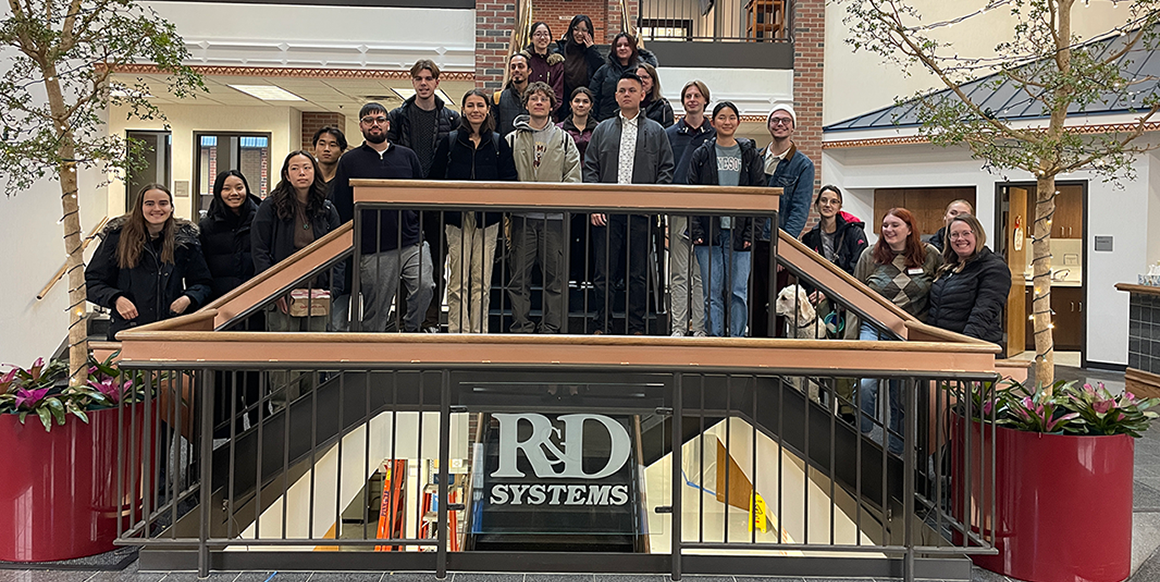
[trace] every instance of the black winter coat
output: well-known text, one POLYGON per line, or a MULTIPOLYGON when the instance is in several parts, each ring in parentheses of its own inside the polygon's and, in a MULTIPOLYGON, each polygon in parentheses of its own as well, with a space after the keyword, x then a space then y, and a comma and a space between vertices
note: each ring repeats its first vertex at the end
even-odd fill
POLYGON ((946 226, 943 226, 934 233, 923 237, 923 241, 929 243, 941 252, 944 250, 945 237, 946 233, 946 226))
POLYGON ((161 240, 147 241, 135 267, 128 269, 119 268, 116 253, 125 219, 118 217, 110 221, 101 234, 101 242, 85 271, 88 301, 111 310, 112 321, 107 338, 113 342, 117 333, 123 330, 177 316, 170 309, 170 305, 182 295, 189 296, 191 303, 184 313, 192 313, 205 304, 211 291, 212 278, 199 245, 197 225, 178 219, 173 263, 162 263, 161 258, 161 240), (116 300, 123 296, 133 302, 139 315, 133 320, 124 320, 116 308, 116 300))
POLYGON ((211 300, 224 295, 251 278, 254 274, 250 234, 251 224, 262 200, 255 195, 249 194, 238 214, 231 211, 217 196, 211 203, 206 217, 201 220, 199 227, 199 240, 208 267, 213 278, 211 300))
POLYGON ((657 58, 649 51, 642 49, 638 53, 637 61, 631 63, 627 66, 621 64, 612 51, 607 58, 607 63, 600 68, 593 77, 589 88, 596 94, 596 101, 590 114, 598 121, 603 121, 616 115, 620 110, 615 98, 616 87, 622 74, 627 71, 635 71, 639 62, 646 62, 657 67, 657 58))
MULTIPOLYGON (((842 212, 836 216, 835 245, 836 257, 834 264, 852 275, 855 267, 864 250, 868 247, 867 239, 864 229, 864 223, 848 213, 842 212)), ((802 243, 824 257, 822 242, 821 224, 802 236, 802 243)))
MULTIPOLYGON (((502 181, 517 181, 518 177, 512 150, 508 142, 495 132, 491 132, 490 137, 481 140, 477 149, 471 141, 466 131, 454 130, 439 143, 432 166, 429 178, 441 180, 502 181)), ((485 227, 502 221, 503 212, 489 212, 483 217, 476 211, 476 221, 483 220, 485 227)), ((458 227, 462 226, 462 212, 447 211, 444 218, 446 224, 458 227)))
MULTIPOLYGON (((715 147, 718 140, 714 138, 706 141, 694 151, 690 159, 687 178, 688 184, 701 185, 719 185, 718 165, 715 147)), ((738 186, 762 186, 765 182, 763 161, 753 141, 738 137, 742 162, 742 166, 738 186)), ((695 244, 718 246, 722 245, 718 216, 694 216, 690 222, 690 237, 695 244)), ((757 234, 753 228, 754 222, 752 217, 733 217, 732 240, 732 249, 738 251, 750 250, 743 243, 756 240, 757 234)))
MULTIPOLYGON (((409 112, 411 107, 415 107, 416 95, 409 98, 399 107, 389 112, 390 125, 387 136, 387 141, 395 145, 401 145, 413 149, 411 123, 409 112)), ((436 112, 436 135, 432 137, 431 150, 433 152, 439 141, 448 133, 459 126, 460 120, 457 112, 446 107, 443 101, 435 95, 436 112)))
MULTIPOLYGON (((259 274, 298 251, 294 245, 294 236, 296 225, 293 220, 283 220, 278 217, 272 196, 263 200, 254 218, 251 230, 251 240, 255 273, 259 274)), ((323 212, 311 217, 311 226, 316 240, 330 233, 341 225, 338 212, 331 202, 327 201, 323 212)), ((346 261, 339 261, 334 268, 335 280, 332 289, 335 295, 340 295, 344 292, 341 288, 345 279, 345 269, 346 261)), ((319 279, 324 287, 329 285, 327 278, 328 271, 319 279)))
POLYGON ((675 123, 675 118, 673 109, 668 101, 661 97, 660 99, 649 102, 643 106, 643 110, 647 118, 651 119, 657 122, 667 129, 675 123))
POLYGON ((937 327, 993 343, 1002 341, 1003 327, 1002 312, 1006 304, 1012 282, 1010 270, 1003 258, 985 247, 958 272, 945 271, 935 280, 930 289, 928 323, 937 327))
POLYGON ((597 71, 603 66, 605 59, 596 45, 590 46, 579 44, 569 44, 566 39, 561 39, 549 48, 565 57, 565 70, 563 95, 557 95, 560 105, 557 111, 557 120, 562 121, 571 115, 570 103, 572 92, 579 86, 591 87, 593 78, 597 71), (582 85, 571 85, 567 76, 567 59, 583 59, 586 64, 587 71, 585 81, 582 85))

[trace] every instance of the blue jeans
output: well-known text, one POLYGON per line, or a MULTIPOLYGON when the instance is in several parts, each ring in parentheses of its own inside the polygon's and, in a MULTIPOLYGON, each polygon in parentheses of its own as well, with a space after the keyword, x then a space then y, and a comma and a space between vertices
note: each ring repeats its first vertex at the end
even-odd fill
POLYGON ((747 251, 734 251, 729 243, 731 239, 730 232, 725 229, 720 237, 728 243, 722 246, 696 246, 695 251, 702 278, 705 301, 705 329, 709 336, 724 337, 726 320, 725 307, 727 299, 729 303, 728 323, 729 337, 744 337, 747 324, 748 311, 747 300, 751 260, 751 253, 747 251), (726 295, 726 281, 730 292, 726 295))
MULTIPOLYGON (((889 421, 887 425, 890 432, 888 450, 892 453, 898 455, 902 454, 904 444, 902 439, 903 431, 904 411, 902 405, 902 380, 890 379, 888 383, 889 395, 889 421)), ((879 390, 879 380, 875 378, 865 378, 860 381, 859 389, 860 407, 862 414, 860 425, 862 434, 869 434, 874 426, 877 415, 877 398, 879 390)), ((877 341, 881 339, 879 331, 868 324, 863 324, 860 329, 859 340, 877 341)))

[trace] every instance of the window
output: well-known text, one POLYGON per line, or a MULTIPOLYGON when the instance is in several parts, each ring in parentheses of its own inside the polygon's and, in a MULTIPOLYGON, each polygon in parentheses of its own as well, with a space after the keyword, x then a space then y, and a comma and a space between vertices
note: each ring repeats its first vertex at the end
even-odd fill
MULTIPOLYGON (((252 193, 264 199, 271 189, 270 178, 270 133, 248 133, 194 132, 195 150, 195 190, 198 194, 198 203, 195 208, 200 213, 207 211, 213 198, 213 185, 217 175, 222 171, 237 169, 244 175, 252 193)), ((196 220, 201 216, 195 215, 192 219, 196 220)))

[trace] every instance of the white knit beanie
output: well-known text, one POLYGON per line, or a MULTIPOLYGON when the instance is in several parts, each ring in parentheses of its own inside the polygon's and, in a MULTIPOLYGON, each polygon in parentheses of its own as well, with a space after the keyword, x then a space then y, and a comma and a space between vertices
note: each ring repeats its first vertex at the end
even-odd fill
POLYGON ((774 105, 767 117, 767 126, 773 114, 778 111, 786 111, 790 116, 796 128, 796 114, 791 104, 783 103, 779 103, 774 105))

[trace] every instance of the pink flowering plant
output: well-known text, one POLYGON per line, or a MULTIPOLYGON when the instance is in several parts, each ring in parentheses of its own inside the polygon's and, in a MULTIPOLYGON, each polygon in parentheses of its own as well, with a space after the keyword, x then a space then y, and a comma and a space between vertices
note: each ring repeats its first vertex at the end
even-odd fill
POLYGON ((1127 392, 1121 395, 1114 395, 1100 382, 1096 388, 1087 383, 1080 386, 1075 382, 1057 381, 1050 385, 1032 389, 1016 381, 1009 380, 987 397, 975 398, 983 390, 973 390, 972 397, 987 417, 993 407, 997 424, 1022 431, 1085 436, 1126 434, 1138 438, 1160 414, 1150 409, 1160 404, 1160 398, 1138 398, 1127 392))
POLYGON ((74 416, 87 423, 89 418, 85 412, 114 406, 126 397, 134 398, 138 395, 131 382, 120 382, 120 374, 111 357, 102 363, 91 358, 87 384, 83 385, 68 385, 68 360, 54 360, 46 363, 43 358, 37 359, 30 368, 0 364, 0 414, 18 414, 20 423, 24 423, 28 415, 35 414, 48 432, 54 424, 63 425, 69 416, 74 416))

